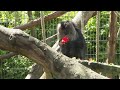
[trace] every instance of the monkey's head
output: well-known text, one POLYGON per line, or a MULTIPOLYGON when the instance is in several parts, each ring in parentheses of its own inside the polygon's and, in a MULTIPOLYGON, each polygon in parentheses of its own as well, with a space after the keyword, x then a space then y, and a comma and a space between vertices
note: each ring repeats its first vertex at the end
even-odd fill
POLYGON ((76 31, 74 23, 71 21, 64 21, 60 23, 59 23, 57 27, 58 37, 59 40, 61 40, 65 37, 66 37, 70 40, 69 41, 75 40, 77 37, 78 36, 76 31))

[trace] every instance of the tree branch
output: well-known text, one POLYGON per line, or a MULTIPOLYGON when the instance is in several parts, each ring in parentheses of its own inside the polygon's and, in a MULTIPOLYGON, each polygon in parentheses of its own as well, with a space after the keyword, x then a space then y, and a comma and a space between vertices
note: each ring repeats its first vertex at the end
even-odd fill
POLYGON ((49 74, 47 75, 51 75, 54 77, 52 78, 60 79, 58 78, 65 79, 98 79, 106 79, 108 78, 97 73, 86 67, 80 63, 79 64, 78 60, 74 60, 62 54, 60 54, 56 51, 55 51, 50 47, 47 44, 43 43, 37 39, 18 29, 9 29, 2 26, 0 26, 0 44, 0 48, 6 50, 13 51, 11 52, 16 52, 22 55, 27 57, 32 60, 38 64, 42 65, 47 73, 49 74))
MULTIPOLYGON (((33 20, 23 25, 17 26, 13 28, 15 29, 19 29, 23 30, 31 28, 37 25, 40 25, 41 23, 41 18, 39 18, 34 20, 33 20)), ((44 17, 44 22, 46 22, 56 18, 66 13, 68 11, 57 11, 53 12, 53 13, 48 15, 44 17)))
MULTIPOLYGON (((7 59, 8 59, 16 55, 19 55, 17 53, 11 52, 9 53, 4 55, 0 55, 0 60, 7 59)), ((49 40, 50 42, 50 39, 57 36, 57 34, 54 34, 54 35, 47 38, 46 39, 47 42, 49 40)), ((43 40, 42 39, 42 41, 43 41, 43 40)))
MULTIPOLYGON (((83 20, 84 24, 85 25, 86 25, 89 19, 97 14, 97 12, 95 11, 84 11, 84 12, 83 16, 84 14, 83 18, 84 16, 84 22, 83 20)), ((82 13, 80 10, 77 14, 72 20, 77 26, 80 30, 81 29, 81 25, 82 13)))

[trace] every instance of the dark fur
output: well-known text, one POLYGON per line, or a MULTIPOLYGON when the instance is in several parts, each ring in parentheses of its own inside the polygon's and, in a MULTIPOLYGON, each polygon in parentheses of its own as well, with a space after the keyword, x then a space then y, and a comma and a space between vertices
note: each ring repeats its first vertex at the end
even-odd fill
POLYGON ((76 27, 74 23, 70 21, 63 21, 65 22, 61 22, 58 28, 57 27, 58 33, 59 43, 60 47, 60 51, 65 55, 72 58, 73 57, 80 58, 81 59, 85 59, 86 49, 86 45, 85 40, 80 30, 76 27), (64 36, 68 36, 70 40, 69 42, 65 44, 61 44, 61 40, 64 36))

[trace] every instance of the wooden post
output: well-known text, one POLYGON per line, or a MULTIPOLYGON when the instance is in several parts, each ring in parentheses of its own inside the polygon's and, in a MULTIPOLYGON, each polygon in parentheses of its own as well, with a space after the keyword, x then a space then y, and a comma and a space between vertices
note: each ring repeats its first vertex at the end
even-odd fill
POLYGON ((99 59, 99 33, 100 21, 100 11, 97 11, 96 22, 96 61, 100 60, 99 59))
POLYGON ((113 62, 115 59, 115 53, 116 49, 115 51, 116 47, 116 43, 117 33, 116 27, 117 23, 117 17, 114 11, 111 11, 110 18, 110 28, 108 40, 108 51, 107 49, 108 53, 108 58, 107 56, 108 61, 107 59, 108 63, 113 63, 113 62))
MULTIPOLYGON (((28 11, 28 13, 29 21, 33 20, 33 18, 32 11, 28 11)), ((35 27, 31 28, 31 35, 34 37, 36 37, 34 28, 35 27)))
POLYGON ((46 39, 45 41, 46 37, 45 33, 45 29, 44 16, 44 12, 42 11, 40 12, 41 16, 41 22, 42 34, 43 42, 46 43, 46 39))

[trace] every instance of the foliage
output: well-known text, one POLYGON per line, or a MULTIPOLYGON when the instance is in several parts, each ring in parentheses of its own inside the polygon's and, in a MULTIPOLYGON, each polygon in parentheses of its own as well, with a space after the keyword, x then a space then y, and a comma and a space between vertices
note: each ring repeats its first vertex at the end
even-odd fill
MULTIPOLYGON (((13 28, 11 27, 13 27, 17 25, 18 25, 22 24, 27 23, 28 15, 27 17, 27 12, 26 11, 22 12, 24 11, 15 11, 11 13, 12 12, 6 11, 0 11, 0 17, 1 15, 0 20, 0 22, 7 23, 9 24, 5 27, 13 28)), ((6 25, 4 24, 3 24, 4 26, 6 25)))
POLYGON ((23 56, 17 55, 19 56, 15 56, 9 59, 1 61, 0 64, 0 78, 9 79, 19 79, 17 78, 22 79, 24 79, 26 75, 27 75, 29 70, 28 71, 28 67, 32 65, 33 63, 33 61, 31 61, 27 58, 23 56))
MULTIPOLYGON (((99 34, 99 61, 101 62, 105 62, 106 58, 107 50, 106 50, 108 38, 109 30, 109 15, 110 15, 109 11, 102 11, 100 17, 100 27, 99 31, 100 29, 99 34)), ((96 40, 95 42, 96 38, 96 17, 97 16, 93 17, 90 19, 85 27, 85 37, 87 41, 88 54, 90 53, 90 55, 88 55, 88 59, 89 58, 94 58, 95 60, 96 45, 96 40)), ((117 45, 116 49, 117 51, 115 52, 119 53, 120 50, 119 45, 119 40, 117 40, 117 45)), ((116 53, 116 60, 118 60, 120 58, 118 53, 117 55, 116 53)), ((119 20, 117 23, 117 26, 120 26, 119 20)), ((120 62, 117 61, 116 64, 119 64, 120 62)))
MULTIPOLYGON (((99 33, 100 37, 99 35, 99 44, 100 42, 99 46, 100 44, 99 51, 100 55, 99 56, 99 61, 105 62, 103 61, 106 59, 105 55, 106 51, 105 48, 106 50, 107 40, 109 28, 109 12, 107 11, 103 11, 101 12, 100 21, 100 27, 99 31, 100 29, 99 33)), ((88 54, 89 52, 91 55, 87 57, 91 58, 91 57, 95 59, 96 45, 96 16, 95 16, 90 19, 85 27, 85 37, 87 41, 88 54)))

